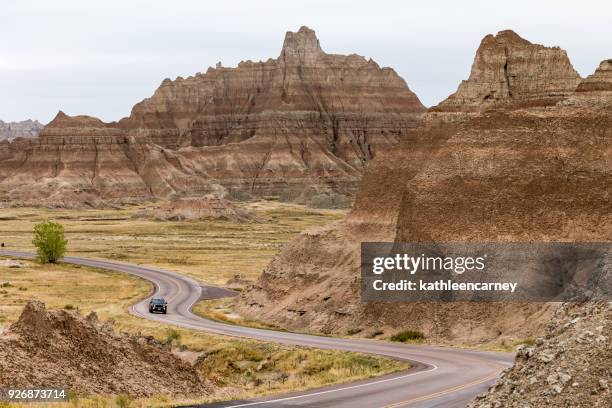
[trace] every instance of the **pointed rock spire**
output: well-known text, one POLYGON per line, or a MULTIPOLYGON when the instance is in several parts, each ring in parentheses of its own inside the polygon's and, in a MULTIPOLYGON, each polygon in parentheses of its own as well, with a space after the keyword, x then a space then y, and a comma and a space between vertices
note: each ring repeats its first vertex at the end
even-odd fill
POLYGON ((312 60, 324 54, 317 37, 315 31, 303 25, 297 32, 292 32, 290 31, 286 33, 281 54, 281 59, 285 60, 294 59, 298 59, 303 62, 312 60))
POLYGON ((511 30, 502 30, 494 36, 489 34, 483 38, 476 53, 469 78, 461 83, 457 91, 433 109, 444 111, 476 111, 501 104, 524 105, 546 105, 553 104, 573 93, 581 79, 573 67, 565 51, 557 47, 548 47, 530 42, 511 30))

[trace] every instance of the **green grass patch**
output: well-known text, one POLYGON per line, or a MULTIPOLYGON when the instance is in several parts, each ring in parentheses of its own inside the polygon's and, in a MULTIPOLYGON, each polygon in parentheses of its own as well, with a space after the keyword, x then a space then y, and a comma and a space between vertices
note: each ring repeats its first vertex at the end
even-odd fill
POLYGON ((425 340, 425 336, 422 332, 414 330, 405 330, 397 333, 390 337, 390 340, 396 342, 421 342, 425 340))

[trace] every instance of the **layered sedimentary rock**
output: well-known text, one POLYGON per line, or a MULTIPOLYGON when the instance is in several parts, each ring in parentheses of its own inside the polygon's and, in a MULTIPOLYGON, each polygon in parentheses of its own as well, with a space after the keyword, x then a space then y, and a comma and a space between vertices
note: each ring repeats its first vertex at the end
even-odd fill
POLYGON ((562 105, 579 107, 580 106, 589 107, 596 106, 612 106, 612 59, 606 59, 600 63, 594 74, 590 75, 581 81, 577 88, 575 93, 565 100, 561 102, 562 105))
POLYGON ((511 30, 504 30, 494 36, 490 34, 484 37, 476 53, 469 78, 461 83, 457 91, 436 107, 435 111, 478 111, 496 106, 511 107, 554 104, 574 92, 580 81, 580 76, 573 68, 565 51, 557 47, 547 47, 527 41, 511 30))
POLYGON ((30 138, 37 137, 40 131, 44 127, 41 123, 35 120, 27 120, 19 122, 5 122, 0 119, 0 142, 6 140, 11 141, 19 137, 24 138, 30 138))
POLYGON ((69 117, 61 111, 52 122, 42 130, 39 138, 32 140, 18 140, 4 146, 4 150, 0 150, 0 196, 6 205, 40 205, 69 207, 83 205, 98 206, 110 202, 133 202, 172 194, 178 190, 189 190, 195 194, 211 192, 211 186, 204 180, 193 175, 186 174, 174 166, 175 154, 150 141, 149 137, 140 137, 104 123, 98 119, 86 116, 69 117))
POLYGON ((601 92, 612 92, 612 59, 607 59, 601 62, 594 74, 591 75, 584 79, 579 85, 576 91, 580 93, 601 92))
POLYGON ((16 181, 33 168, 41 196, 56 196, 59 188, 78 202, 80 195, 88 200, 136 200, 186 194, 191 195, 207 190, 220 189, 237 198, 269 196, 321 206, 345 206, 349 204, 366 164, 378 154, 390 148, 414 126, 425 109, 403 80, 391 68, 382 68, 372 61, 356 55, 334 55, 323 52, 313 30, 303 27, 297 33, 287 33, 280 57, 262 62, 243 61, 235 68, 215 67, 189 78, 166 79, 152 97, 135 105, 129 117, 109 124, 87 117, 66 118, 62 113, 42 132, 40 141, 22 145, 18 148, 4 147, 4 156, 9 151, 23 151, 19 167, 0 166, 0 194, 6 200, 18 200, 22 194, 15 192, 16 181))
MULTIPOLYGON (((365 335, 380 330, 391 333, 400 329, 419 329, 436 342, 473 343, 533 335, 547 324, 549 306, 542 304, 492 303, 360 303, 360 243, 382 241, 413 242, 491 242, 608 241, 612 239, 612 216, 609 190, 612 183, 612 115, 609 107, 599 105, 577 106, 565 104, 574 94, 551 107, 548 93, 543 93, 541 101, 530 95, 530 108, 499 104, 493 110, 485 100, 480 108, 471 99, 459 120, 449 121, 434 108, 419 127, 410 131, 396 148, 373 161, 365 173, 352 211, 346 219, 334 225, 305 233, 289 244, 269 265, 255 284, 241 294, 237 308, 244 314, 295 329, 307 328, 336 333, 361 331, 365 335)), ((480 76, 491 79, 487 89, 497 86, 497 66, 487 64, 480 76)), ((538 83, 545 82, 537 72, 554 72, 554 67, 544 65, 525 75, 538 83)), ((526 56, 542 51, 542 46, 533 45, 524 51, 526 56)), ((519 37, 506 32, 502 37, 512 43, 519 37)), ((535 89, 539 86, 524 82, 521 89, 535 89)), ((557 59, 547 59, 549 65, 557 65, 557 59)), ((450 106, 448 99, 440 106, 450 106)), ((488 35, 483 42, 491 41, 488 35)))

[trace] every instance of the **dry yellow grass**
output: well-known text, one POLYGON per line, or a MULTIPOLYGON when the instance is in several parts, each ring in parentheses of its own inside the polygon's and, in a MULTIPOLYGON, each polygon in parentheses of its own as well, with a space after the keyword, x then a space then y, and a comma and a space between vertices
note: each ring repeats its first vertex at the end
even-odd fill
MULTIPOLYGON (((130 401, 130 407, 172 406, 180 402, 189 403, 204 402, 232 398, 248 398, 286 391, 293 391, 370 377, 407 368, 407 364, 375 356, 272 344, 236 338, 213 335, 137 318, 127 313, 127 307, 150 292, 150 284, 138 278, 123 274, 83 267, 60 264, 56 265, 47 264, 42 265, 29 261, 19 261, 21 267, 0 266, 0 326, 9 324, 16 320, 24 304, 30 299, 37 299, 45 302, 49 308, 77 309, 84 314, 95 310, 101 318, 114 320, 114 330, 153 336, 162 341, 176 337, 175 343, 206 356, 199 366, 204 376, 213 382, 219 391, 214 395, 195 400, 177 401, 162 397, 130 401)), ((27 406, 77 407, 113 407, 122 406, 116 396, 80 396, 78 400, 70 403, 36 404, 27 406)), ((0 407, 19 407, 19 404, 0 404, 0 407)))
POLYGON ((226 299, 204 300, 195 304, 192 310, 195 314, 211 320, 238 325, 247 327, 267 329, 284 330, 276 326, 259 321, 247 319, 239 315, 234 312, 233 298, 224 298, 226 299))
POLYGON ((50 264, 41 265, 30 261, 19 261, 21 267, 17 268, 0 265, 0 325, 7 324, 16 320, 29 299, 36 299, 42 301, 50 308, 73 310, 78 310, 84 314, 95 310, 102 319, 117 318, 126 314, 128 306, 137 300, 146 296, 151 289, 151 285, 144 280, 125 274, 103 270, 70 265, 50 264))
MULTIPOLYGON (((41 299, 50 308, 74 308, 84 313, 95 310, 102 319, 113 319, 115 330, 154 336, 163 341, 171 334, 178 336, 181 345, 206 354, 206 361, 202 366, 203 373, 220 387, 220 394, 202 400, 181 402, 203 402, 217 399, 246 398, 280 392, 304 389, 378 375, 406 368, 407 364, 373 356, 269 344, 242 339, 212 335, 136 318, 127 312, 127 307, 150 292, 150 283, 132 276, 96 269, 66 265, 41 265, 22 260, 20 269, 0 265, 0 282, 11 282, 0 290, 0 326, 9 324, 16 319, 28 299, 41 299)), ((0 210, 0 239, 10 249, 34 251, 31 241, 33 224, 46 219, 58 220, 65 226, 70 255, 112 259, 167 268, 188 274, 204 282, 222 284, 238 272, 253 280, 282 245, 304 229, 324 224, 340 218, 345 212, 336 210, 310 210, 299 206, 273 203, 256 203, 248 206, 267 222, 242 224, 225 221, 168 222, 131 219, 131 215, 141 207, 113 210, 58 210, 21 208, 0 210)), ((83 397, 69 404, 46 404, 56 408, 79 406, 86 407, 114 407, 123 405, 115 396, 83 397)), ((161 397, 129 402, 131 407, 171 406, 179 402, 161 397)), ((213 311, 214 307, 226 301, 213 303, 204 302, 196 307, 201 311, 213 311)), ((230 320, 238 324, 261 325, 230 315, 230 320)), ((228 318, 223 309, 217 317, 221 320, 228 318)), ((45 404, 27 405, 41 407, 45 404)))
POLYGON ((134 219, 130 218, 141 206, 118 209, 90 209, 76 210, 33 208, 9 208, 0 210, 0 241, 5 242, 9 249, 33 251, 32 241, 32 230, 35 223, 48 219, 56 220, 64 225, 68 242, 68 255, 110 259, 172 269, 192 276, 201 281, 214 284, 223 284, 235 274, 241 274, 251 279, 256 278, 264 267, 283 245, 303 230, 328 223, 342 217, 347 212, 343 210, 315 210, 296 205, 267 202, 243 204, 255 213, 263 222, 240 223, 218 220, 177 222, 134 219))

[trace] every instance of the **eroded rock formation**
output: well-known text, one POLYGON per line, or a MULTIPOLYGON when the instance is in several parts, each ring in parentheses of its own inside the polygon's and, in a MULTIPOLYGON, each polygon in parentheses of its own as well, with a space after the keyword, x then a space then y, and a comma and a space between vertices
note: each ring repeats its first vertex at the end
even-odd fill
POLYGON ((580 76, 573 68, 565 51, 557 47, 547 47, 527 41, 511 30, 504 30, 494 36, 490 34, 484 37, 476 53, 469 78, 461 83, 456 93, 438 105, 434 110, 439 111, 479 111, 496 106, 515 107, 538 105, 551 105, 573 93, 580 81, 580 76))
POLYGON ((607 59, 601 62, 594 74, 590 75, 580 83, 577 89, 577 92, 585 93, 596 92, 612 92, 612 59, 607 59))
MULTIPOLYGON (((499 46, 499 41, 508 38, 510 48, 517 42, 523 56, 541 55, 539 66, 523 65, 525 72, 511 98, 520 98, 521 104, 493 104, 483 98, 452 97, 439 105, 448 107, 461 101, 453 115, 460 120, 449 121, 437 108, 432 109, 419 127, 410 131, 396 148, 373 161, 366 171, 352 211, 345 220, 325 228, 306 232, 292 242, 271 262, 257 282, 241 294, 237 307, 244 314, 295 329, 309 328, 331 333, 354 332, 361 328, 364 335, 381 330, 388 334, 401 329, 421 329, 430 339, 464 344, 530 336, 542 329, 548 321, 549 306, 537 304, 445 303, 365 304, 360 302, 360 243, 382 241, 415 242, 479 242, 608 241, 612 239, 612 218, 609 191, 612 184, 612 114, 603 94, 597 93, 603 104, 579 106, 566 103, 581 92, 555 92, 555 99, 567 94, 557 105, 551 105, 550 92, 541 90, 541 83, 565 83, 565 81, 548 81, 540 74, 558 72, 559 58, 542 58, 548 55, 565 56, 563 51, 530 44, 513 33, 503 32, 494 37, 488 35, 483 41, 487 48, 499 46)), ((477 55, 479 89, 498 89, 499 70, 505 63, 479 65, 483 50, 482 44, 477 55)), ((464 95, 471 86, 463 84, 458 93, 464 95)), ((579 82, 572 78, 574 88, 579 82)))
POLYGON ((313 30, 303 27, 297 33, 287 33, 280 57, 262 62, 243 61, 235 68, 215 67, 191 77, 164 80, 153 96, 135 105, 129 117, 113 123, 104 123, 94 118, 82 116, 70 118, 61 113, 42 131, 40 140, 4 148, 0 153, 8 162, 0 166, 0 197, 9 203, 26 202, 88 203, 120 200, 129 201, 222 190, 237 198, 270 196, 321 206, 347 206, 366 165, 372 158, 394 145, 414 126, 425 109, 403 80, 392 69, 379 67, 375 62, 354 54, 346 56, 324 53, 313 30), (35 198, 16 189, 24 177, 32 178, 38 187, 35 198))
POLYGON ((538 338, 533 346, 521 346, 518 351, 514 365, 505 371, 487 393, 479 395, 468 407, 472 408, 506 407, 510 408, 541 407, 561 408, 570 407, 608 407, 612 405, 612 374, 609 369, 612 358, 612 348, 610 340, 612 333, 612 308, 608 302, 580 304, 563 304, 555 312, 551 321, 542 337, 538 338))
POLYGON ((164 394, 176 397, 192 397, 212 394, 213 387, 200 373, 198 369, 182 360, 151 337, 138 337, 125 334, 119 335, 114 333, 111 326, 99 322, 94 312, 85 318, 74 312, 46 310, 45 305, 37 301, 29 301, 18 321, 0 336, 0 386, 5 387, 70 387, 71 391, 87 394, 127 394, 133 397, 148 397, 164 394))
POLYGON ((595 106, 608 107, 609 109, 612 105, 612 59, 607 59, 602 61, 594 73, 581 81, 577 88, 575 93, 561 103, 565 106, 582 106, 587 108, 595 106))
POLYGON ((37 137, 40 131, 44 127, 41 123, 35 120, 27 120, 19 122, 5 122, 0 119, 0 142, 5 140, 10 141, 20 137, 23 138, 30 138, 37 137))

